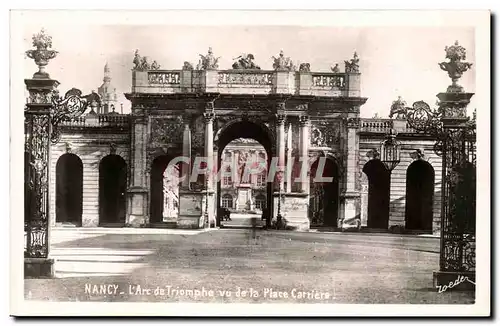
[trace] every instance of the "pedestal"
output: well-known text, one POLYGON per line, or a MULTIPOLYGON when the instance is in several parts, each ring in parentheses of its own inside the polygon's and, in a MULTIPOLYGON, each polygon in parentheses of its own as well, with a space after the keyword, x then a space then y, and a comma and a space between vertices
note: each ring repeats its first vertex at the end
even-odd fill
POLYGON ((205 203, 207 196, 205 191, 199 192, 183 190, 179 194, 179 214, 177 228, 192 229, 197 229, 207 227, 212 227, 216 224, 214 211, 215 209, 215 192, 208 192, 208 207, 207 207, 205 203), (208 213, 209 225, 206 225, 205 216, 205 210, 208 208, 208 213))
POLYGON ((48 258, 24 258, 24 278, 52 278, 55 276, 54 267, 54 263, 55 263, 54 259, 48 258))
POLYGON ((126 223, 133 227, 139 227, 145 225, 149 223, 149 217, 147 211, 147 204, 148 194, 147 190, 141 187, 132 187, 127 192, 127 197, 128 207, 127 211, 128 212, 126 223))
MULTIPOLYGON (((280 205, 280 212, 286 223, 286 230, 307 231, 310 229, 310 222, 308 216, 309 195, 302 193, 289 193, 285 194, 282 194, 282 199, 280 205)), ((275 223, 278 212, 278 207, 279 193, 273 193, 274 206, 272 220, 275 223)))
POLYGON ((348 223, 352 222, 357 219, 361 219, 361 198, 360 194, 356 192, 346 193, 341 196, 341 213, 337 222, 337 227, 341 228, 343 223, 348 223))

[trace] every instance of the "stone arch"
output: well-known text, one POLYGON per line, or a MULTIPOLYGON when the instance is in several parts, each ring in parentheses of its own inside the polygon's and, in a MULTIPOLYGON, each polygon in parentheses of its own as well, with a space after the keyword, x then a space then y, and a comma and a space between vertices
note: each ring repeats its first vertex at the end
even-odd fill
POLYGON ((83 163, 78 155, 71 153, 65 153, 58 158, 56 165, 56 223, 67 223, 81 226, 82 222, 83 202, 83 163))
POLYGON ((406 172, 406 196, 405 219, 405 228, 409 230, 432 231, 433 211, 434 184, 435 174, 434 170, 430 163, 419 158, 409 165, 406 172))
MULTIPOLYGON (((242 118, 238 118, 225 123, 221 128, 219 128, 214 138, 214 148, 217 149, 217 166, 222 167, 222 154, 226 146, 233 140, 241 138, 248 138, 253 139, 263 146, 267 154, 267 168, 269 168, 270 161, 275 151, 275 139, 271 131, 265 124, 260 121, 255 121, 252 119, 242 118)), ((266 183, 266 205, 272 212, 273 202, 272 194, 273 186, 272 181, 266 183)), ((221 199, 221 180, 217 180, 217 198, 216 203, 217 207, 216 211, 220 213, 221 199)), ((217 214, 216 222, 219 227, 222 220, 220 214, 217 214)), ((266 222, 269 227, 271 222, 270 219, 271 215, 269 215, 266 222)))
POLYGON ((367 175, 368 181, 368 219, 367 224, 368 228, 387 229, 389 221, 390 189, 390 173, 379 159, 372 159, 363 166, 363 172, 367 175))
POLYGON ((339 215, 340 199, 340 167, 337 159, 332 155, 327 153, 323 153, 315 158, 310 167, 310 187, 309 191, 310 197, 308 215, 312 225, 336 226, 339 215), (318 178, 331 178, 331 181, 323 181, 318 178), (324 164, 324 171, 319 171, 321 164, 324 164), (320 161, 325 159, 324 163, 320 161))
POLYGON ((126 215, 126 200, 127 178, 127 165, 124 159, 120 155, 110 154, 103 157, 99 164, 99 223, 100 225, 112 223, 124 224, 126 215))
POLYGON ((150 165, 150 224, 156 224, 164 222, 164 217, 174 219, 178 218, 178 192, 180 184, 181 170, 181 164, 180 162, 172 166, 170 166, 170 163, 175 156, 163 154, 153 156, 150 165))

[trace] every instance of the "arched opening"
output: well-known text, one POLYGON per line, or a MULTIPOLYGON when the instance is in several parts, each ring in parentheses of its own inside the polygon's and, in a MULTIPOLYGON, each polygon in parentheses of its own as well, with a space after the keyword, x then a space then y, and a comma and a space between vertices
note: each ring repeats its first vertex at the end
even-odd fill
MULTIPOLYGON (((270 162, 273 141, 266 126, 245 120, 236 122, 224 127, 217 136, 215 143, 218 148, 218 166, 221 171, 227 171, 217 179, 217 209, 216 224, 221 227, 223 209, 221 209, 227 202, 225 194, 232 194, 232 202, 233 216, 237 219, 263 218, 265 223, 269 226, 271 222, 272 200, 272 183, 267 181, 267 173, 270 162), (257 196, 260 200, 259 205, 265 209, 266 213, 257 210, 257 196), (224 197, 220 192, 224 188, 224 197)), ((248 224, 242 220, 243 224, 248 224)))
POLYGON ((422 160, 418 160, 409 165, 407 170, 406 185, 406 197, 405 220, 405 229, 411 230, 428 231, 432 231, 434 182, 435 175, 434 170, 428 162, 422 160))
POLYGON ((83 165, 81 160, 76 154, 66 153, 59 158, 56 164, 56 223, 65 223, 77 225, 81 225, 82 217, 83 180, 83 165))
POLYGON ((110 224, 125 224, 126 208, 127 167, 126 162, 121 156, 112 154, 104 157, 99 164, 99 225, 110 224))
POLYGON ((339 171, 338 166, 334 160, 328 157, 318 157, 311 166, 310 173, 310 187, 309 218, 311 222, 311 226, 336 226, 338 217, 339 207, 339 171), (327 179, 329 180, 321 180, 321 178, 327 179))
POLYGON ((180 163, 169 165, 172 157, 168 155, 160 155, 153 160, 151 168, 150 190, 150 223, 153 224, 165 223, 171 221, 176 221, 178 217, 179 207, 179 191, 181 172, 180 163))
POLYGON ((363 168, 363 172, 368 176, 368 219, 367 224, 368 228, 384 229, 388 229, 390 196, 390 173, 379 159, 373 159, 366 163, 363 168))

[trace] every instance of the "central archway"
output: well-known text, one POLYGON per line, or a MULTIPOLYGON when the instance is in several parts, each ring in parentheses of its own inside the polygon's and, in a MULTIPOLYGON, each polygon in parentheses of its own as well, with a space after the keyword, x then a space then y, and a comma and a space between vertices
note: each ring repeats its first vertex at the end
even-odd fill
MULTIPOLYGON (((274 140, 272 135, 267 126, 261 123, 252 122, 244 119, 231 122, 222 127, 218 132, 214 142, 218 151, 217 165, 219 169, 226 169, 227 163, 223 162, 224 150, 230 142, 240 139, 250 139, 254 141, 254 144, 260 145, 265 153, 266 165, 265 174, 269 169, 270 163, 273 156, 273 146, 274 140)), ((267 178, 263 178, 264 174, 262 171, 259 175, 252 175, 251 178, 242 180, 252 193, 252 198, 255 197, 255 202, 249 203, 249 208, 254 209, 257 205, 256 201, 258 197, 260 211, 259 218, 263 217, 267 226, 270 226, 271 220, 271 214, 273 207, 273 202, 272 193, 273 185, 272 180, 268 182, 267 178), (258 188, 263 189, 262 193, 257 193, 258 188)), ((222 204, 221 188, 221 183, 225 181, 223 177, 217 180, 216 221, 217 226, 221 226, 221 219, 223 215, 221 210, 222 204)), ((230 169, 233 175, 245 176, 243 172, 234 164, 230 164, 230 169)), ((224 204, 226 207, 229 202, 229 198, 227 195, 224 204)), ((254 153, 256 158, 261 159, 259 153, 254 153)), ((233 208, 236 202, 232 200, 233 208)), ((235 181, 231 179, 231 182, 235 181)))

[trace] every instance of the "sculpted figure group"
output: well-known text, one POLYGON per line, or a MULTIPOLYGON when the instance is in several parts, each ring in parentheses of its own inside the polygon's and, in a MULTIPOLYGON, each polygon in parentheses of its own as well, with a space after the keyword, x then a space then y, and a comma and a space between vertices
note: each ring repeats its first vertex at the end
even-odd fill
MULTIPOLYGON (((210 46, 206 55, 200 54, 199 53, 200 59, 195 69, 190 62, 185 61, 181 70, 215 70, 219 69, 219 61, 220 57, 215 57, 212 49, 210 46)), ((247 54, 243 54, 233 59, 232 69, 239 70, 259 70, 262 68, 254 62, 255 58, 253 54, 249 53, 247 54)), ((297 68, 290 58, 285 56, 283 50, 281 50, 277 57, 272 56, 273 64, 273 69, 277 71, 296 71, 297 68)), ((136 49, 133 61, 134 66, 133 70, 141 71, 150 70, 159 70, 160 66, 155 60, 150 64, 147 57, 141 57, 136 49)), ((355 52, 352 59, 348 61, 345 61, 345 72, 350 73, 359 73, 359 58, 356 52, 355 52)), ((300 63, 299 68, 299 72, 311 72, 311 67, 310 63, 300 63)), ((339 65, 337 62, 334 67, 330 67, 333 73, 340 73, 339 65)))

